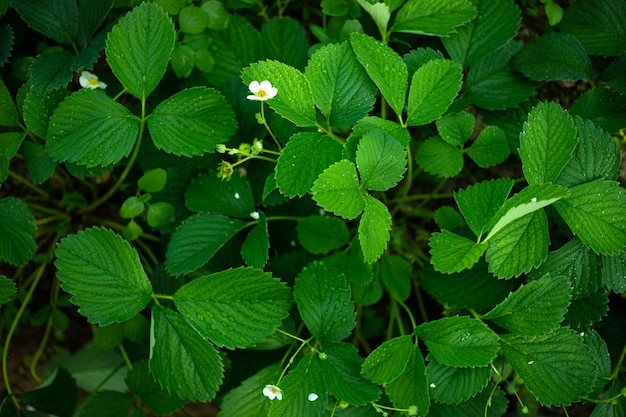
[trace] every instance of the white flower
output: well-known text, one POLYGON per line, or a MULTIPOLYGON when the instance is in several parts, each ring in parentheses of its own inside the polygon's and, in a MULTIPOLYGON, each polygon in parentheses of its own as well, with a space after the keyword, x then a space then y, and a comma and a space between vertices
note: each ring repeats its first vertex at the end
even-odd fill
POLYGON ((251 218, 256 219, 254 220, 258 220, 260 216, 259 213, 260 212, 254 211, 249 214, 251 218))
POLYGON ((319 397, 318 394, 311 392, 308 396, 308 401, 312 402, 316 401, 319 397))
POLYGON ((249 84, 249 89, 253 94, 246 97, 250 100, 261 101, 265 101, 275 97, 278 91, 277 88, 273 87, 271 83, 267 80, 259 82, 255 80, 249 84))
POLYGON ((87 71, 83 71, 79 77, 79 81, 80 85, 84 88, 93 89, 98 89, 96 88, 104 89, 108 86, 106 83, 99 81, 99 78, 95 75, 87 71))
POLYGON ((267 397, 271 400, 278 399, 278 400, 282 400, 282 390, 278 387, 274 385, 269 384, 264 387, 263 391, 263 395, 267 397))

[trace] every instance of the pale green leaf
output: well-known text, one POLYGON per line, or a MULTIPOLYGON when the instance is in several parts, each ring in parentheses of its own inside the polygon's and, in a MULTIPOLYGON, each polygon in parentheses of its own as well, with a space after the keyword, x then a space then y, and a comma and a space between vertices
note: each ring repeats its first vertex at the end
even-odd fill
POLYGON ((426 357, 430 362, 426 368, 426 372, 431 389, 430 392, 432 399, 440 403, 449 404, 458 404, 473 397, 485 388, 489 381, 491 374, 491 370, 490 366, 464 368, 452 367, 441 364, 431 357, 426 357))
POLYGON ((488 168, 503 162, 509 156, 510 152, 505 133, 502 129, 496 126, 489 126, 482 130, 476 139, 466 151, 468 155, 476 164, 482 168, 488 168))
POLYGON ((482 57, 504 45, 516 35, 521 19, 520 10, 513 0, 494 1, 490 0, 475 0, 474 3, 478 10, 478 14, 476 18, 462 27, 458 28, 456 33, 442 39, 444 46, 451 57, 465 68, 470 66, 482 57))
POLYGON ((144 212, 145 208, 145 204, 139 197, 131 196, 126 199, 120 208, 119 212, 119 216, 124 219, 131 219, 140 215, 144 212))
POLYGON ((356 162, 363 186, 367 189, 375 191, 384 191, 395 186, 403 177, 406 167, 406 150, 396 139, 380 130, 372 130, 364 135, 361 139, 357 148, 356 155, 356 162))
MULTIPOLYGON (((327 401, 327 388, 322 373, 319 360, 312 354, 301 359, 295 368, 289 372, 281 382, 279 387, 283 392, 283 397, 281 401, 277 399, 271 402, 268 417, 283 417, 302 416, 313 417, 320 416, 325 408, 327 401), (312 395, 316 395, 316 397, 309 397, 312 395)), ((265 398, 266 402, 271 400, 265 398)))
POLYGON ((406 409, 410 407, 417 407, 417 410, 420 415, 428 413, 430 406, 429 386, 426 373, 426 369, 423 357, 417 345, 412 345, 411 348, 409 361, 404 372, 397 378, 386 386, 385 390, 395 407, 402 409, 406 409))
POLYGON ((218 250, 239 231, 244 227, 245 223, 239 220, 229 218, 222 215, 202 213, 186 219, 176 230, 172 236, 166 255, 166 265, 169 272, 174 275, 180 275, 188 273, 197 269, 209 261, 218 250))
POLYGON ((126 377, 126 382, 130 391, 139 398, 144 405, 156 414, 161 415, 174 413, 187 402, 175 395, 169 393, 161 388, 149 372, 147 361, 133 362, 133 369, 130 369, 126 377))
POLYGON ((487 243, 477 243, 462 236, 458 235, 446 230, 433 233, 429 239, 430 253, 432 255, 431 262, 436 270, 445 273, 452 273, 461 271, 472 267, 480 258, 487 248, 487 243))
POLYGON ((498 338, 484 323, 466 316, 454 316, 423 323, 415 328, 414 333, 421 338, 437 361, 442 364, 454 367, 472 367, 488 365, 496 356, 499 349, 498 338))
POLYGON ((329 126, 337 126, 352 125, 365 116, 371 111, 375 101, 376 88, 357 59, 348 43, 326 45, 318 50, 309 61, 305 74, 311 85, 314 102, 328 121, 329 126))
POLYGON ((525 336, 540 336, 556 329, 567 311, 572 295, 572 288, 569 280, 562 276, 555 276, 545 275, 540 279, 523 285, 482 317, 515 334, 525 336))
POLYGON ((410 262, 400 255, 384 255, 378 265, 378 272, 386 288, 391 295, 398 300, 402 301, 406 301, 412 291, 411 272, 412 267, 410 262))
POLYGON ((11 298, 15 295, 16 291, 16 286, 14 282, 4 275, 0 275, 0 305, 4 304, 11 300, 11 298))
POLYGON ((251 213, 255 211, 254 198, 248 180, 236 171, 228 181, 223 181, 213 173, 201 175, 193 179, 189 185, 185 194, 186 205, 190 210, 206 212, 241 218, 249 218, 251 213))
POLYGON ((626 246, 626 212, 624 208, 626 204, 626 192, 617 182, 600 179, 572 187, 570 197, 555 203, 554 207, 570 228, 583 242, 595 252, 605 255, 616 255, 622 252, 626 246))
POLYGON ((559 176, 561 172, 570 159, 578 141, 576 128, 573 120, 567 112, 557 104, 553 102, 545 102, 537 105, 531 111, 520 135, 520 147, 519 152, 526 180, 531 185, 543 184, 555 181, 559 176))
POLYGON ((390 238, 389 232, 392 226, 392 218, 386 205, 379 200, 369 195, 363 196, 364 206, 363 215, 359 223, 358 232, 358 237, 363 253, 365 261, 370 264, 379 259, 386 249, 390 238))
POLYGON ((448 178, 452 177, 460 173, 463 167, 463 155, 460 149, 446 142, 440 136, 435 136, 425 140, 418 148, 415 157, 418 164, 426 171, 432 174, 448 178))
POLYGON ((146 171, 139 179, 137 183, 138 188, 146 192, 153 193, 161 191, 164 189, 167 182, 167 171, 162 168, 158 168, 146 171))
MULTIPOLYGON (((2 132, 0 135, 0 184, 9 177, 9 168, 12 160, 17 153, 26 135, 26 132, 2 132)), ((31 141, 26 143, 32 143, 31 141)))
POLYGON ((439 135, 442 139, 451 145, 456 146, 462 145, 468 140, 474 129, 475 123, 475 117, 468 111, 444 116, 435 121, 439 135))
POLYGON ((409 0, 398 12, 390 32, 404 32, 425 35, 430 35, 444 37, 449 34, 455 32, 455 28, 466 23, 475 17, 477 12, 471 1, 465 0, 448 0, 444 1, 438 0, 409 0))
POLYGON ((313 184, 311 190, 312 196, 319 206, 341 217, 348 219, 354 219, 362 212, 365 207, 365 203, 364 196, 359 188, 359 180, 354 163, 344 159, 332 165, 323 171, 323 172, 313 184))
POLYGON ((532 80, 541 81, 566 80, 573 81, 591 78, 592 68, 591 60, 582 46, 575 37, 566 33, 554 32, 540 37, 533 43, 525 47, 515 58, 515 65, 516 69, 532 80))
POLYGON ((502 336, 502 347, 505 357, 524 381, 525 385, 544 406, 568 405, 585 395, 592 389, 595 373, 595 365, 589 352, 589 348, 584 345, 582 338, 572 330, 560 328, 555 331, 539 337, 526 337, 511 335, 502 336))
POLYGON ((275 176, 277 185, 281 193, 289 197, 302 196, 310 190, 314 182, 323 171, 331 165, 341 159, 342 153, 342 148, 340 144, 329 137, 310 132, 300 132, 293 135, 279 156, 275 176))
POLYGON ((301 220, 297 225, 296 230, 298 239, 304 248, 308 251, 315 254, 322 254, 338 248, 347 244, 349 240, 349 231, 344 221, 335 217, 329 216, 309 216, 301 220))
POLYGON ((152 93, 163 77, 176 41, 176 33, 170 17, 162 8, 153 3, 143 3, 121 18, 112 29, 107 38, 106 45, 107 60, 113 72, 127 90, 137 98, 143 101, 152 93))
POLYGON ((532 212, 509 223, 501 229, 499 233, 489 238, 489 247, 486 254, 486 259, 489 264, 489 271, 500 278, 509 278, 519 276, 540 265, 546 259, 549 242, 548 223, 546 214, 542 209, 532 212))
POLYGON ((408 97, 407 114, 407 124, 411 126, 418 126, 428 124, 442 115, 452 103, 459 92, 462 84, 462 66, 456 62, 449 60, 435 60, 428 62, 420 67, 413 75, 408 97))
POLYGON ((199 334, 177 313, 171 310, 154 305, 152 309, 152 319, 150 339, 150 356, 149 365, 150 371, 160 385, 170 393, 174 394, 183 399, 191 401, 208 401, 214 398, 223 378, 223 368, 222 359, 215 347, 199 334))
POLYGON ((248 266, 262 269, 268 261, 270 244, 269 240, 267 219, 263 212, 258 212, 259 218, 258 223, 248 234, 241 247, 241 255, 248 266))
POLYGON ((348 337, 355 325, 355 319, 354 304, 351 299, 350 289, 344 276, 333 268, 327 266, 323 263, 315 261, 304 268, 295 280, 294 295, 302 319, 313 336, 322 341, 338 341, 348 337))
POLYGON ((2 79, 0 77, 0 125, 5 126, 18 126, 20 122, 20 119, 16 108, 10 93, 7 88, 2 79))
POLYGON ((220 417, 255 417, 258 415, 267 416, 270 406, 270 402, 268 398, 262 395, 263 388, 268 384, 274 384, 280 375, 282 368, 278 362, 262 369, 257 373, 242 381, 240 385, 230 391, 224 396, 220 406, 220 417))
POLYGON ((27 264, 35 252, 36 247, 35 236, 37 228, 35 224, 35 219, 28 207, 22 200, 12 197, 7 197, 0 200, 0 259, 16 266, 27 264))
POLYGON ((454 193, 454 198, 464 218, 468 225, 477 237, 480 237, 485 231, 489 222, 502 207, 514 184, 513 180, 506 178, 484 181, 460 190, 454 193))
POLYGON ((325 355, 325 359, 320 361, 323 376, 329 392, 337 398, 345 401, 350 404, 357 405, 362 405, 377 400, 380 395, 380 391, 378 387, 364 378, 360 373, 361 367, 361 359, 356 349, 353 345, 346 343, 332 343, 324 346, 323 352, 325 355))
POLYGON ((149 226, 156 229, 163 227, 175 221, 176 217, 175 207, 171 204, 165 201, 160 202, 152 203, 148 205, 148 207, 146 219, 149 226))
POLYGON ((49 179, 53 175, 56 165, 54 162, 46 152, 44 146, 34 142, 27 141, 22 144, 22 151, 26 164, 27 169, 33 183, 37 185, 42 183, 49 179))
POLYGON ((316 126, 316 118, 314 101, 310 83, 306 76, 295 68, 277 61, 266 60, 257 62, 243 69, 241 77, 245 84, 248 85, 255 80, 259 82, 266 80, 270 81, 273 87, 277 88, 278 92, 275 97, 267 101, 268 105, 277 113, 284 118, 301 127, 316 126))
POLYGON ((117 163, 124 157, 129 155, 136 141, 139 129, 139 121, 128 109, 102 93, 94 90, 83 89, 67 97, 54 112, 50 120, 47 134, 46 151, 54 161, 76 163, 87 167, 106 166, 117 163))
POLYGON ((87 317, 89 322, 104 325, 128 320, 133 317, 145 307, 151 299, 152 287, 143 268, 137 252, 128 242, 112 231, 104 228, 93 227, 67 237, 60 242, 56 254, 57 277, 61 282, 62 288, 72 295, 71 302, 79 306, 79 312, 87 317))
POLYGON ((405 370, 413 353, 413 345, 411 335, 405 335, 388 340, 384 342, 369 354, 362 365, 361 374, 368 379, 379 384, 387 384, 393 381, 401 375, 405 370))
POLYGON ((175 155, 188 157, 214 151, 217 144, 227 142, 237 129, 237 124, 234 113, 222 95, 215 90, 204 87, 193 87, 179 92, 160 103, 148 119, 148 127, 154 143, 158 148, 175 155))
POLYGON ((44 1, 16 0, 11 0, 11 6, 17 10, 25 22, 33 29, 50 38, 62 44, 71 45, 76 40, 79 28, 79 15, 77 5, 75 0, 61 0, 51 3, 44 1))
POLYGON ((286 286, 270 274, 254 268, 238 268, 224 271, 194 279, 177 290, 173 297, 174 302, 178 310, 192 327, 204 337, 209 339, 218 346, 232 349, 251 345, 273 332, 287 315, 292 302, 290 292, 286 286))
POLYGON ((201 34, 208 26, 210 18, 208 13, 201 8, 196 6, 188 6, 181 9, 179 13, 178 19, 180 30, 181 32, 191 34, 201 34))
POLYGON ((398 117, 401 117, 405 104, 405 99, 408 82, 408 72, 407 67, 400 56, 389 47, 377 40, 365 34, 355 32, 350 35, 350 41, 353 49, 359 61, 363 66, 372 80, 378 87, 382 95, 387 101, 398 117))

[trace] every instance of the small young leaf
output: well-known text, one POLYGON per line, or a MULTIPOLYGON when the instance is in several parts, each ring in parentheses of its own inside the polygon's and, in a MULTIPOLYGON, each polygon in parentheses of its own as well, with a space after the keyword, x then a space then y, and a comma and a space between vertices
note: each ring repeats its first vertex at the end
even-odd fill
POLYGON ((275 176, 277 185, 281 193, 289 197, 302 196, 310 190, 314 182, 322 172, 332 164, 341 160, 342 148, 340 144, 329 137, 310 132, 300 132, 293 135, 279 156, 275 176))
POLYGON ((139 189, 146 192, 153 193, 158 192, 163 190, 167 182, 167 171, 161 168, 157 168, 152 170, 146 171, 139 179, 137 183, 139 189))
POLYGON ((131 196, 126 199, 120 208, 119 212, 119 216, 124 219, 131 219, 140 215, 144 212, 145 208, 145 204, 142 200, 135 196, 131 196))
POLYGON ((419 68, 413 75, 409 92, 407 110, 407 124, 411 126, 418 126, 428 124, 442 115, 452 103, 460 90, 462 82, 462 66, 456 62, 449 60, 435 60, 430 61, 419 68))
POLYGON ((423 323, 415 328, 414 333, 421 338, 437 361, 442 364, 454 367, 466 367, 487 366, 495 357, 499 349, 498 338, 486 325, 479 321, 466 316, 454 316, 423 323))
POLYGON ((444 116, 435 121, 440 137, 449 144, 455 146, 459 146, 464 144, 468 140, 474 129, 475 123, 475 117, 470 113, 464 112, 444 116))
POLYGON ((443 365, 430 356, 426 358, 431 361, 426 368, 427 379, 430 383, 432 399, 440 403, 449 404, 458 404, 473 397, 485 388, 489 381, 491 374, 490 366, 463 368, 453 367, 443 365))
POLYGON ((457 147, 451 145, 438 136, 434 136, 425 140, 417 150, 415 158, 417 163, 426 171, 432 174, 448 178, 452 177, 460 173, 463 167, 463 155, 461 150, 457 147))
POLYGON ((487 243, 477 243, 462 236, 458 235, 446 230, 442 230, 431 235, 429 242, 431 248, 430 253, 432 255, 431 262, 436 270, 445 273, 452 273, 461 271, 472 267, 480 258, 487 248, 487 243))
POLYGON ((241 254, 247 266, 263 269, 268 260, 269 256, 268 252, 270 245, 266 215, 262 212, 258 212, 259 218, 258 223, 248 234, 241 247, 241 254))
POLYGON ((581 337, 572 330, 564 328, 560 328, 555 331, 539 337, 526 337, 514 335, 502 336, 502 347, 505 357, 520 376, 529 390, 533 393, 544 406, 567 405, 585 395, 592 389, 595 371, 595 365, 589 352, 589 348, 585 346, 581 337))
POLYGON ((533 108, 524 124, 523 130, 520 136, 520 147, 519 152, 523 167, 525 177, 530 185, 535 185, 554 182, 570 159, 578 141, 576 128, 573 120, 568 113, 557 104, 552 102, 543 102, 533 108))
POLYGON ((464 218, 468 225, 477 237, 481 237, 485 231, 489 222, 502 207, 514 184, 513 180, 504 178, 494 180, 484 181, 460 190, 454 193, 454 198, 464 218))
POLYGON ((338 274, 336 270, 320 262, 314 262, 305 267, 295 280, 294 297, 303 320, 309 330, 314 337, 322 341, 339 341, 347 337, 355 326, 355 314, 349 286, 343 274, 338 274))
POLYGON ((117 163, 124 157, 129 155, 136 141, 139 129, 139 121, 127 108, 116 102, 101 92, 86 89, 74 93, 66 98, 54 112, 50 120, 46 145, 46 150, 52 159, 58 162, 71 162, 88 167, 105 166, 117 163))
POLYGON ((202 8, 195 6, 188 6, 181 9, 179 15, 179 24, 181 32, 191 34, 201 34, 208 26, 210 18, 208 14, 202 8))
POLYGON ((346 219, 354 219, 362 212, 365 207, 364 196, 359 188, 359 180, 355 164, 345 159, 332 165, 325 170, 323 172, 313 184, 311 191, 313 199, 324 209, 346 219))
POLYGON ((401 118, 405 103, 405 99, 408 82, 408 72, 407 67, 400 56, 389 47, 369 36, 362 33, 353 32, 350 36, 350 42, 355 53, 358 59, 379 89, 382 95, 387 101, 396 114, 401 118))
POLYGON ((622 252, 626 246, 626 213, 624 209, 626 202, 626 191, 617 182, 599 179, 594 181, 571 187, 571 196, 556 203, 554 207, 570 228, 583 242, 595 252, 605 255, 616 255, 622 252))
POLYGON ((290 292, 284 284, 270 274, 254 268, 239 268, 228 270, 194 279, 177 290, 173 297, 175 305, 186 320, 197 332, 217 345, 231 349, 248 346, 261 340, 279 326, 282 321, 287 315, 292 302, 290 292))
POLYGON ((144 271, 136 251, 128 242, 112 231, 104 228, 93 227, 64 238, 59 244, 56 253, 57 278, 61 281, 63 289, 73 295, 70 301, 79 306, 79 311, 92 323, 103 325, 125 321, 133 317, 147 305, 151 298, 152 287, 144 271))
POLYGON ((193 401, 208 401, 214 398, 223 378, 223 366, 221 357, 215 347, 189 326, 179 314, 169 309, 153 305, 152 313, 151 335, 149 368, 158 383, 170 393, 176 395, 182 399, 193 401))
POLYGON ((170 223, 174 222, 176 215, 174 206, 167 202, 163 201, 161 202, 152 203, 148 205, 147 215, 146 219, 149 226, 156 229, 160 228, 170 223))
POLYGON ((525 336, 540 336, 556 329, 567 311, 572 295, 572 288, 566 277, 546 275, 540 279, 522 286, 482 317, 489 320, 515 334, 525 336))
POLYGON ((160 82, 164 74, 175 44, 176 34, 173 23, 167 13, 160 7, 153 3, 143 3, 121 18, 112 29, 107 38, 106 45, 107 60, 114 74, 128 91, 137 98, 143 101, 148 97, 160 82))
POLYGON ((15 295, 16 291, 16 287, 14 282, 5 276, 0 274, 0 305, 4 304, 11 300, 11 298, 15 295))
POLYGON ((482 168, 488 168, 503 162, 509 156, 510 152, 505 133, 502 129, 496 126, 489 126, 482 130, 477 138, 466 151, 468 155, 476 164, 482 168))
POLYGON ((471 1, 465 0, 450 0, 443 2, 439 0, 409 0, 399 9, 390 32, 403 32, 424 35, 430 35, 444 37, 451 33, 455 32, 455 28, 466 23, 475 17, 477 12, 471 1))
POLYGON ((349 231, 344 221, 335 217, 329 216, 310 216, 303 219, 298 224, 296 228, 298 239, 304 248, 308 251, 315 254, 323 254, 347 244, 349 240, 349 231))
POLYGON ((420 414, 427 414, 430 407, 430 402, 429 387, 426 373, 426 369, 423 357, 417 345, 412 345, 410 351, 410 356, 404 372, 397 378, 386 386, 386 392, 395 407, 405 409, 415 406, 420 414))
POLYGON ((45 382, 35 389, 25 393, 20 400, 34 408, 40 411, 46 412, 61 417, 71 417, 75 409, 78 395, 76 381, 67 370, 60 368, 56 368, 51 375, 46 378, 45 382))
POLYGON ((386 134, 380 130, 372 130, 364 135, 360 141, 356 153, 356 162, 363 186, 367 189, 375 191, 384 191, 395 186, 402 178, 406 169, 406 152, 402 145, 395 139, 391 136, 386 134))
POLYGON ((312 354, 301 359, 295 368, 289 372, 280 384, 280 388, 283 392, 283 396, 282 400, 273 400, 270 406, 269 417, 279 417, 306 416, 315 417, 321 415, 327 403, 327 388, 322 373, 319 360, 312 354))
POLYGON ((391 216, 386 205, 379 200, 369 195, 363 196, 364 206, 363 215, 359 223, 358 232, 359 241, 362 249, 365 261, 370 264, 379 259, 386 249, 390 238, 389 234, 392 224, 391 216))
POLYGON ((28 207, 22 200, 12 197, 7 197, 0 200, 0 259, 16 266, 27 264, 34 253, 36 248, 35 235, 37 228, 35 224, 35 219, 28 207))
POLYGON ((265 386, 273 383, 277 380, 282 370, 282 368, 279 363, 275 363, 260 370, 260 371, 246 379, 237 387, 233 389, 224 396, 220 406, 220 417, 240 417, 246 415, 252 416, 258 414, 265 416, 268 414, 270 406, 270 400, 261 394, 265 386))
POLYGON ((133 362, 133 369, 129 370, 125 380, 128 387, 139 398, 143 404, 156 414, 161 415, 174 413, 184 405, 186 401, 178 397, 163 390, 157 383, 154 378, 149 372, 147 361, 133 362))
POLYGON ((172 236, 166 255, 166 265, 169 272, 175 275, 181 275, 194 271, 209 261, 218 250, 239 231, 243 228, 245 222, 216 214, 202 213, 186 219, 176 230, 172 236))
POLYGON ((413 352, 413 345, 410 334, 385 341, 368 356, 362 365, 361 374, 365 377, 373 382, 380 384, 387 384, 393 381, 401 375, 405 370, 413 352))
POLYGON ((214 173, 210 173, 193 178, 185 194, 186 205, 190 210, 215 213, 238 218, 249 218, 251 213, 255 211, 254 199, 248 180, 244 176, 234 173, 229 181, 221 181, 214 173))
POLYGON ((156 147, 174 155, 188 157, 214 151, 217 144, 227 142, 237 129, 237 124, 234 113, 222 95, 215 90, 204 87, 193 87, 179 92, 160 103, 148 119, 148 127, 156 147))

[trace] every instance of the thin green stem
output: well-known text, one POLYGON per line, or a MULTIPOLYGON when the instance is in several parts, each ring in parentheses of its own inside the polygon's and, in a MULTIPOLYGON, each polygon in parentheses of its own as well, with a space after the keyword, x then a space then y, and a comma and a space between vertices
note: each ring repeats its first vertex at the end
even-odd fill
POLYGON ((10 170, 9 171, 9 176, 13 179, 41 196, 45 198, 49 198, 49 194, 33 184, 29 181, 23 177, 16 173, 10 170))
POLYGON ((620 372, 622 368, 624 361, 626 357, 626 345, 625 345, 622 350, 621 354, 614 369, 609 378, 609 380, 616 380, 618 375, 620 372))
POLYGON ((413 328, 413 329, 418 326, 417 325, 413 315, 411 311, 406 304, 401 301, 396 299, 395 301, 402 307, 408 316, 411 322, 411 324, 413 328))
POLYGON ((120 343, 118 346, 118 349, 123 358, 125 363, 129 370, 133 371, 133 366, 132 362, 128 356, 128 355, 123 345, 123 344, 120 343))
POLYGON ((37 382, 41 383, 42 379, 37 372, 36 368, 41 357, 42 356, 48 341, 53 325, 54 312, 56 309, 60 286, 60 282, 56 279, 55 280, 50 299, 50 303, 51 311, 47 320, 44 334, 37 350, 34 355, 30 365, 30 373, 37 382))
POLYGON ((260 110, 262 123, 273 140, 276 145, 278 150, 281 151, 282 147, 280 143, 270 127, 269 126, 265 117, 264 107, 264 103, 265 102, 261 101, 261 108, 260 110))

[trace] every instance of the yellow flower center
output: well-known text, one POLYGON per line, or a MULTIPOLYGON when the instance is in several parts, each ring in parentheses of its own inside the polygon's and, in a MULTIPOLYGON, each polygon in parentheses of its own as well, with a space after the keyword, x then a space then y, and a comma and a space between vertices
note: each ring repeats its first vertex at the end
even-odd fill
POLYGON ((267 92, 265 90, 261 89, 256 93, 257 97, 262 98, 266 97, 267 96, 267 92))

